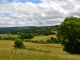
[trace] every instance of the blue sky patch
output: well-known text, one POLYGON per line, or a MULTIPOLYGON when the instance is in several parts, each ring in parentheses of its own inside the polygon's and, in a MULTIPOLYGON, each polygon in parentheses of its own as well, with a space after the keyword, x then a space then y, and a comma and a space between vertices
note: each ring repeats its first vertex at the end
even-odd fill
POLYGON ((11 13, 6 13, 5 11, 4 15, 7 17, 9 17, 11 13))
POLYGON ((0 1, 0 4, 6 4, 4 2, 0 1))
POLYGON ((41 1, 39 0, 28 0, 29 2, 36 3, 41 3, 41 1))
POLYGON ((8 0, 8 2, 13 2, 13 0, 8 0))
MULTIPOLYGON (((28 0, 18 0, 16 1, 14 2, 20 2, 24 3, 28 0)), ((13 0, 8 0, 8 2, 13 2, 13 0)))
MULTIPOLYGON (((18 0, 14 2, 19 2, 23 3, 28 2, 37 3, 41 3, 41 0, 18 0)), ((7 2, 11 3, 12 2, 15 0, 7 0, 7 2)), ((0 4, 6 3, 1 1, 0 0, 0 4)))

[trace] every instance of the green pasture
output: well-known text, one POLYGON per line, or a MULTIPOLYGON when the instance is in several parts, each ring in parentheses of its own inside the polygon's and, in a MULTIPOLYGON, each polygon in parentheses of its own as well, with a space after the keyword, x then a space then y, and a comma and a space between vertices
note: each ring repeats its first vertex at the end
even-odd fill
POLYGON ((33 36, 35 37, 31 39, 35 41, 36 40, 40 41, 41 40, 45 41, 51 38, 52 37, 56 38, 56 35, 51 35, 47 36, 33 36))
POLYGON ((13 47, 14 43, 14 41, 6 40, 0 40, 0 60, 80 60, 80 55, 74 54, 70 54, 62 50, 64 48, 60 45, 62 44, 39 44, 41 43, 37 44, 39 43, 24 42, 24 44, 26 47, 26 49, 16 49, 13 47))

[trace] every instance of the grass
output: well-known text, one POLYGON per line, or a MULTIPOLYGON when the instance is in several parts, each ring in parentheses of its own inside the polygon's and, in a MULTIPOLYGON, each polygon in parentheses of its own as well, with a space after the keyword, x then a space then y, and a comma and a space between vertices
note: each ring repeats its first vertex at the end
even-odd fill
POLYGON ((0 34, 1 37, 10 37, 8 36, 13 37, 20 37, 18 35, 8 34, 0 34))
POLYGON ((5 41, 7 40, 0 40, 0 60, 80 60, 80 55, 74 54, 74 55, 67 53, 61 49, 64 48, 59 44, 40 44, 36 43, 24 42, 24 43, 26 47, 26 49, 14 49, 13 44, 14 46, 14 41, 9 41, 11 40, 7 41, 9 40, 5 41))
POLYGON ((35 41, 36 40, 40 41, 41 40, 45 41, 51 38, 52 37, 56 38, 56 35, 51 35, 47 36, 36 36, 33 38, 31 39, 35 41))
MULTIPOLYGON (((34 41, 37 40, 38 41, 42 40, 45 41, 51 38, 52 37, 56 38, 56 33, 55 35, 51 35, 45 36, 44 35, 38 36, 33 36, 35 37, 30 40, 34 41)), ((19 35, 7 34, 2 34, 0 35, 3 41, 4 39, 5 41, 5 37, 9 37, 7 38, 11 37, 14 37, 15 38, 19 37, 19 35)))

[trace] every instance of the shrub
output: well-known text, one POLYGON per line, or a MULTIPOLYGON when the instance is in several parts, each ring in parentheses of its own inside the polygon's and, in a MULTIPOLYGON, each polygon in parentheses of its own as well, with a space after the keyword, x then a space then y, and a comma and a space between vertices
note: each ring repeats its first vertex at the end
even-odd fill
POLYGON ((21 48, 19 49, 24 48, 25 48, 25 47, 22 40, 18 38, 17 38, 14 43, 15 44, 14 47, 17 48, 21 48))
POLYGON ((51 39, 49 39, 45 42, 48 43, 60 43, 60 42, 57 38, 51 37, 51 39))
POLYGON ((29 34, 23 33, 25 34, 20 34, 22 40, 23 39, 30 39, 35 37, 31 34, 29 34))

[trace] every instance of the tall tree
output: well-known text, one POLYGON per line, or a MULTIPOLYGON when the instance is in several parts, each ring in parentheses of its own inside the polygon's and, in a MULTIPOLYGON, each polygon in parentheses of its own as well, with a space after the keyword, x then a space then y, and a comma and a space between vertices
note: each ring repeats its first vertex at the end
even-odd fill
POLYGON ((72 17, 66 17, 65 19, 58 28, 58 36, 57 34, 58 38, 60 38, 62 41, 62 45, 64 46, 64 50, 70 53, 80 53, 80 18, 75 17, 71 16, 72 17))

